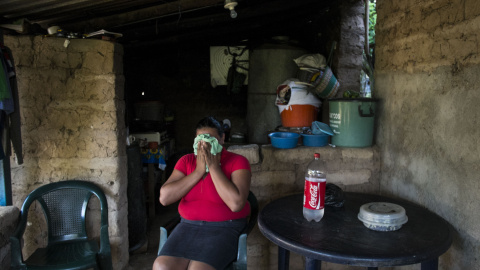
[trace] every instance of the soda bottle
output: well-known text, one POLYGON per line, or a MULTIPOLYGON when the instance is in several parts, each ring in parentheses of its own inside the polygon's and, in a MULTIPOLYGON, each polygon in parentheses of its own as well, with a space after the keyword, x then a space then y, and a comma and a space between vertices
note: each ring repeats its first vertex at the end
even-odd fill
POLYGON ((318 223, 321 220, 324 214, 325 189, 326 187, 326 174, 324 162, 321 161, 319 152, 314 154, 314 159, 308 164, 307 169, 305 176, 304 196, 303 209, 303 214, 305 218, 309 221, 314 220, 318 223))

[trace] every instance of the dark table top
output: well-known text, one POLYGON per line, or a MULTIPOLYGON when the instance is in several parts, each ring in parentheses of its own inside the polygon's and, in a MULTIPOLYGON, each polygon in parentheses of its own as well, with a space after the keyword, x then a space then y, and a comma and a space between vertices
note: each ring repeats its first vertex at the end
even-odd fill
POLYGON ((379 267, 414 264, 435 259, 448 250, 452 242, 453 227, 442 218, 422 206, 403 200, 390 198, 378 195, 344 192, 346 200, 343 208, 326 207, 324 216, 320 222, 308 222, 303 216, 302 210, 303 194, 296 194, 281 198, 266 205, 259 214, 258 223, 260 231, 271 241, 281 247, 310 258, 336 263, 370 267, 379 267), (398 204, 405 208, 408 221, 397 231, 380 232, 369 229, 357 218, 361 205, 370 202, 388 202, 398 204))

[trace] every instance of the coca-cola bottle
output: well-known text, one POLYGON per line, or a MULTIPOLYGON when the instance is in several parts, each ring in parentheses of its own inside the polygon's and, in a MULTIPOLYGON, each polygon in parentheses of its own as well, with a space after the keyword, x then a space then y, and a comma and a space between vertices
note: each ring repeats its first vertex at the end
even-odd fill
POLYGON ((324 214, 325 189, 326 185, 326 172, 324 162, 321 161, 319 152, 314 154, 314 159, 308 164, 307 169, 305 176, 304 196, 303 209, 303 214, 305 218, 309 221, 314 220, 318 223, 321 220, 324 214))

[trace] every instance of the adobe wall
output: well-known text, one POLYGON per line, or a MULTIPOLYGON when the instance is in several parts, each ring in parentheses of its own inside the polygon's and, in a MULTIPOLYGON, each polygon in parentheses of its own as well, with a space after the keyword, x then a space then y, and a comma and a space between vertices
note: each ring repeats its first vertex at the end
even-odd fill
MULTIPOLYGON (((18 166, 12 159, 12 189, 14 206, 20 208, 28 193, 41 185, 62 180, 77 179, 94 182, 102 188, 107 197, 109 209, 109 230, 114 269, 123 269, 128 263, 127 192, 126 134, 125 136, 123 88, 124 82, 122 58, 124 49, 118 44, 99 40, 92 40, 18 36, 5 36, 5 43, 13 52, 16 67, 20 106, 22 141, 24 153, 24 163, 18 166)), ((27 228, 24 253, 28 256, 36 245, 45 245, 44 223, 38 210, 32 214, 37 217, 27 228)), ((92 204, 93 215, 87 218, 93 225, 98 217, 98 201, 92 204)), ((98 229, 92 226, 93 235, 98 237, 98 229)))
MULTIPOLYGON (((480 269, 480 219, 478 198, 480 190, 478 173, 480 169, 480 65, 479 49, 480 29, 480 2, 476 0, 401 1, 391 0, 377 1, 376 56, 376 97, 381 98, 377 137, 382 163, 380 185, 383 193, 396 195, 421 204, 446 219, 454 228, 453 245, 440 259, 439 269, 459 270, 464 269, 480 269)), ((419 269, 417 266, 398 268, 401 269, 419 269)))

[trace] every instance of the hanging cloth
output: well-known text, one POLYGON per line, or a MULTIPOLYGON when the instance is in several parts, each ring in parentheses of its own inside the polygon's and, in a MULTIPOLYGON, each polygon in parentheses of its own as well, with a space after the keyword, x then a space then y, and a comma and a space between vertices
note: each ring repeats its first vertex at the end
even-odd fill
POLYGON ((14 111, 14 106, 11 92, 10 79, 11 75, 7 72, 8 68, 5 59, 5 54, 4 49, 6 48, 2 45, 0 45, 0 101, 0 110, 4 110, 8 115, 14 111))
POLYGON ((233 63, 232 62, 232 66, 229 68, 227 78, 227 92, 228 94, 232 93, 236 94, 240 93, 243 84, 244 84, 246 77, 246 75, 237 71, 237 65, 233 63))
POLYGON ((8 83, 8 79, 6 71, 4 67, 4 61, 2 56, 2 60, 0 64, 0 100, 4 100, 11 97, 10 91, 8 83))
POLYGON ((233 53, 230 51, 230 47, 227 47, 229 55, 232 55, 232 62, 227 74, 227 94, 229 95, 232 93, 236 94, 240 93, 243 85, 247 76, 246 74, 237 71, 237 67, 238 68, 248 71, 249 70, 245 68, 240 65, 239 64, 240 61, 236 58, 242 56, 243 54, 247 49, 247 47, 244 47, 240 53, 240 54, 233 53))
POLYGON ((23 164, 22 142, 21 137, 20 117, 19 106, 18 88, 17 87, 16 74, 14 68, 13 57, 11 51, 0 42, 0 64, 3 68, 3 72, 0 71, 0 75, 4 75, 6 79, 5 82, 6 87, 9 97, 3 100, 0 100, 0 109, 2 116, 0 119, 1 124, 0 125, 1 129, 0 132, 3 146, 1 150, 2 154, 8 157, 12 155, 11 147, 12 145, 15 153, 16 161, 18 165, 23 164))

